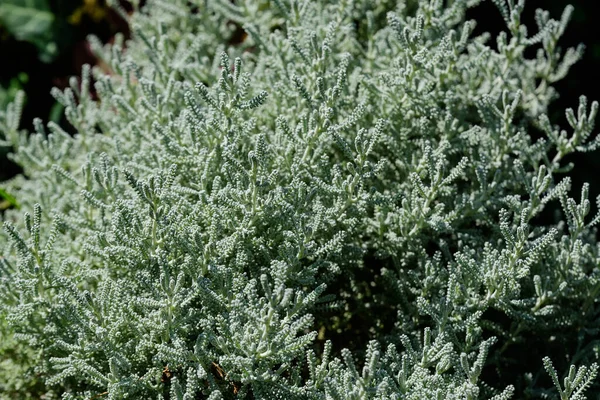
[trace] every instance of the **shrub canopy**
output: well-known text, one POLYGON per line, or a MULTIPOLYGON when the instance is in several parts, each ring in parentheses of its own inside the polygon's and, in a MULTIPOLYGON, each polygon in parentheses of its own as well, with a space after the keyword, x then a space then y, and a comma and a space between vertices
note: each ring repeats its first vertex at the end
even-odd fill
POLYGON ((465 12, 479 0, 430 1, 150 0, 130 17, 134 39, 102 47, 94 37, 89 42, 101 61, 63 91, 52 91, 76 132, 72 137, 56 124, 36 120, 32 135, 19 131, 20 99, 0 115, 0 130, 23 174, 2 185, 15 207, 3 213, 4 233, 0 238, 0 372, 0 397, 84 399, 480 399, 539 398, 582 399, 596 377, 599 349, 600 250, 593 228, 600 216, 589 216, 588 184, 574 200, 564 156, 596 149, 600 141, 591 137, 599 104, 581 97, 577 111, 566 110, 567 130, 554 126, 545 114, 556 94, 552 87, 580 57, 584 48, 561 50, 557 45, 573 10, 569 6, 557 21, 539 9, 529 30, 520 21, 525 1, 494 0, 507 27, 494 41, 489 34, 474 36, 475 22, 465 20, 465 12))

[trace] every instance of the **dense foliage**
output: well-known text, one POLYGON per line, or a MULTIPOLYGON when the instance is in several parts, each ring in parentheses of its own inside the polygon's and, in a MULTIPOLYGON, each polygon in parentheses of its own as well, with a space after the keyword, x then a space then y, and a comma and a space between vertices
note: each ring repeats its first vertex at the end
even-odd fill
POLYGON ((556 94, 552 87, 581 56, 583 47, 562 51, 557 45, 573 10, 569 6, 557 21, 539 9, 535 28, 520 24, 524 1, 494 0, 508 28, 493 41, 488 35, 472 37, 475 21, 465 21, 465 12, 480 0, 381 1, 222 1, 152 0, 132 15, 133 40, 104 47, 90 38, 104 68, 83 68, 81 83, 73 80, 70 89, 53 92, 78 134, 70 136, 56 124, 35 120, 35 134, 19 132, 20 98, 0 116, 0 130, 24 173, 5 185, 15 207, 4 212, 4 235, 0 237, 0 356, 0 397, 40 398, 301 399, 475 399, 541 398, 582 399, 594 391, 600 347, 600 250, 594 228, 600 216, 589 216, 588 186, 571 189, 565 155, 597 149, 600 141, 591 137, 599 104, 581 97, 577 111, 567 110, 567 131, 552 125, 545 113, 556 94))

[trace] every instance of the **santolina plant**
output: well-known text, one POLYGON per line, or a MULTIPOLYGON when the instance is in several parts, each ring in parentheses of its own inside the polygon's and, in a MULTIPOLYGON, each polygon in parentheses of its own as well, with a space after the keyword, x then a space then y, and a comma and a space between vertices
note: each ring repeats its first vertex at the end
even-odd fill
POLYGON ((3 214, 0 267, 0 398, 87 399, 562 399, 596 398, 600 323, 600 249, 594 228, 600 216, 589 216, 588 185, 572 189, 565 155, 597 149, 600 140, 591 137, 599 104, 581 97, 577 110, 566 110, 567 129, 553 125, 545 113, 556 94, 552 87, 580 57, 584 48, 562 50, 557 46, 573 10, 568 6, 558 20, 538 9, 533 28, 520 23, 525 1, 494 0, 507 27, 494 41, 488 34, 474 35, 475 21, 465 20, 465 12, 480 0, 228 1, 149 0, 129 18, 134 39, 102 47, 94 37, 89 41, 101 61, 96 68, 84 67, 81 81, 72 80, 70 89, 52 91, 77 134, 71 136, 56 124, 34 120, 35 133, 19 131, 21 98, 0 115, 0 130, 23 174, 2 185, 15 206, 3 214))

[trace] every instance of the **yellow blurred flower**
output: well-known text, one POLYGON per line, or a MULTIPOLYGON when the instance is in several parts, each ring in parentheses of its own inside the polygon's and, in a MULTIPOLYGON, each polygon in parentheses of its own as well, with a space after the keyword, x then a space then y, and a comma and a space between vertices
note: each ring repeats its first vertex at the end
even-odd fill
POLYGON ((95 0, 83 0, 83 4, 74 11, 68 18, 68 22, 74 25, 80 24, 84 14, 91 18, 94 22, 98 23, 106 16, 107 12, 106 7, 101 1, 95 0))

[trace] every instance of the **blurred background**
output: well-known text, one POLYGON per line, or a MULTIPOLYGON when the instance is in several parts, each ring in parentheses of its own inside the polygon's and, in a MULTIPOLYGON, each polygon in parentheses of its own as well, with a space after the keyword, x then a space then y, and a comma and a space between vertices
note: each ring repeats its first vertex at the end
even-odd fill
MULTIPOLYGON (((0 108, 4 108, 18 90, 25 90, 26 100, 21 127, 32 131, 32 121, 35 116, 60 123, 68 131, 72 131, 62 116, 62 107, 50 96, 50 89, 54 86, 64 89, 68 84, 68 77, 79 75, 83 63, 94 64, 95 60, 86 43, 86 36, 93 33, 104 42, 110 42, 118 31, 129 36, 128 25, 101 0, 0 0, 0 108)), ((561 97, 551 105, 550 115, 552 122, 567 127, 564 111, 567 107, 577 108, 579 95, 584 94, 592 101, 600 98, 600 80, 596 77, 600 67, 600 26, 594 16, 596 1, 584 0, 526 0, 524 22, 533 32, 535 28, 533 17, 536 8, 547 9, 553 18, 558 19, 567 4, 572 4, 576 9, 562 42, 563 49, 585 42, 586 48, 584 59, 574 66, 566 79, 559 82, 555 86, 561 97)), ((574 193, 578 192, 584 180, 590 182, 592 200, 600 193, 600 181, 595 175, 596 168, 600 167, 600 150, 590 154, 576 155, 566 160, 576 164, 573 186, 574 193)), ((494 36, 506 27, 499 12, 490 0, 484 0, 481 5, 469 11, 468 17, 478 21, 477 33, 488 31, 494 36)), ((18 168, 7 160, 4 150, 0 149, 0 182, 18 173, 18 168)), ((121 6, 130 11, 127 1, 120 1, 121 6)))

